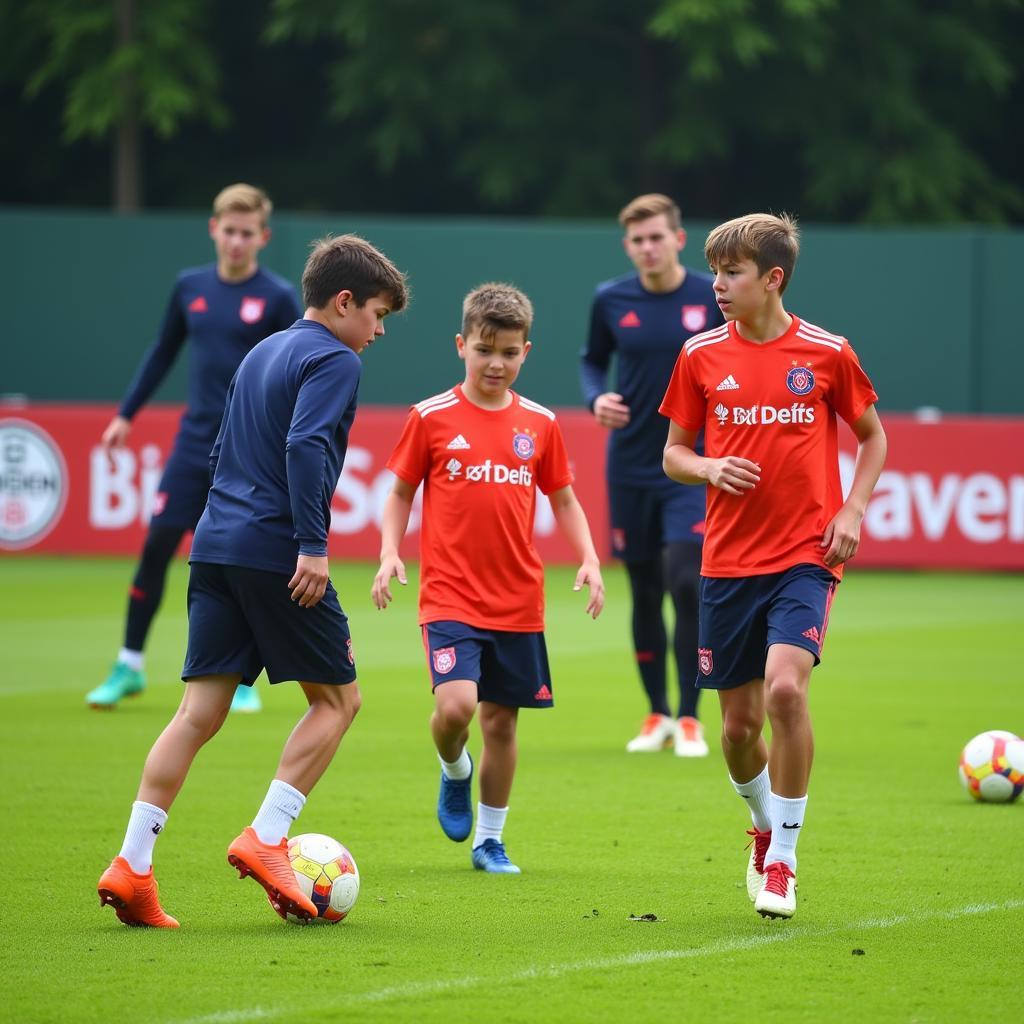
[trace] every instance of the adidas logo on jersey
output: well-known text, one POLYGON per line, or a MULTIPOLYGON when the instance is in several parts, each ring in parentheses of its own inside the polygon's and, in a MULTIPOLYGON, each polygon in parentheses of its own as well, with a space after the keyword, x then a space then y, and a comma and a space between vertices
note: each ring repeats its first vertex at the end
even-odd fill
POLYGON ((715 390, 718 391, 735 390, 739 389, 739 385, 732 374, 730 374, 722 380, 715 390))
POLYGON ((638 315, 634 310, 631 310, 620 318, 618 326, 626 328, 637 328, 643 325, 638 315))
POLYGON ((460 432, 446 447, 450 450, 460 450, 469 449, 471 446, 460 432))

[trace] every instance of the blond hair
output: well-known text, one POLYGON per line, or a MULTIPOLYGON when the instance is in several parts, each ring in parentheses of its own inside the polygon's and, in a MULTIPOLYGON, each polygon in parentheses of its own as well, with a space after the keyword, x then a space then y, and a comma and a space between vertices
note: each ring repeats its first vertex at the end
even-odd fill
POLYGON ((779 289, 780 294, 785 290, 793 273, 800 249, 799 231, 795 217, 786 213, 778 214, 755 213, 736 218, 720 225, 711 231, 705 243, 705 256, 708 264, 713 270, 725 263, 747 259, 755 262, 761 276, 776 267, 782 268, 784 276, 779 289))
POLYGON ((405 275, 380 251, 367 241, 353 234, 337 236, 327 236, 312 243, 312 251, 306 262, 302 278, 303 299, 306 307, 321 309, 343 290, 351 291, 357 306, 362 307, 370 299, 380 294, 386 298, 391 312, 401 311, 408 303, 408 288, 405 275))
POLYGON ((245 183, 236 183, 223 188, 213 200, 213 215, 216 219, 230 212, 245 213, 259 213, 262 223, 265 228, 273 209, 273 205, 268 195, 261 189, 245 183))
POLYGON ((681 227, 681 214, 678 205, 668 196, 658 193, 642 194, 630 201, 620 212, 618 216, 619 223, 626 228, 631 224, 662 214, 666 216, 670 228, 674 231, 678 231, 681 227))
POLYGON ((485 339, 500 330, 517 330, 522 332, 524 340, 528 339, 534 314, 532 304, 526 294, 508 283, 488 282, 472 290, 463 301, 462 335, 466 337, 476 328, 485 339))

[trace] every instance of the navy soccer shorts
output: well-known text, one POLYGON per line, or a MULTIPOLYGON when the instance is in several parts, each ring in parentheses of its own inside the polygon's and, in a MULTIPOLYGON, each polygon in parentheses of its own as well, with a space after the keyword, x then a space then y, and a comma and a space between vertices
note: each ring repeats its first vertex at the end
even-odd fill
POLYGON ((188 587, 188 647, 181 677, 185 680, 212 675, 241 674, 243 683, 250 686, 265 667, 270 684, 291 680, 328 684, 346 684, 355 681, 356 673, 348 622, 331 583, 321 601, 311 608, 303 608, 291 600, 288 575, 228 565, 193 562, 188 587))
POLYGON ((768 648, 774 644, 788 644, 808 650, 819 664, 831 605, 838 582, 828 571, 817 565, 801 564, 780 573, 739 578, 700 578, 700 596, 697 685, 702 688, 730 689, 764 677, 768 648))
POLYGON ((657 488, 609 484, 612 554, 626 563, 648 561, 660 557, 663 547, 678 541, 702 542, 705 513, 704 489, 678 485, 657 488))
POLYGON ((552 686, 545 641, 543 632, 517 632, 480 629, 452 620, 427 623, 422 629, 433 689, 451 679, 465 679, 477 682, 479 700, 510 707, 544 708, 553 706, 552 686))
POLYGON ((205 508, 210 484, 210 468, 208 458, 197 459, 195 455, 183 452, 175 447, 164 469, 155 497, 150 524, 168 527, 175 527, 190 531, 194 530, 205 508))

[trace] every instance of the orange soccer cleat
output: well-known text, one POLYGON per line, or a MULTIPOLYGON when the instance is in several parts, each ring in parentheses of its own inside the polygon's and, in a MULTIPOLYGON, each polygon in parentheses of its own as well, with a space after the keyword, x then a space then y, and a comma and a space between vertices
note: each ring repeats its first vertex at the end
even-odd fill
POLYGON ((164 912, 159 902, 157 885, 152 868, 145 874, 135 873, 123 857, 117 856, 101 876, 97 885, 101 906, 112 905, 120 921, 129 926, 140 927, 179 928, 179 921, 164 912))
POLYGON ((266 891, 273 908, 283 917, 290 914, 304 921, 317 918, 317 908, 300 888, 289 860, 287 839, 283 839, 276 845, 263 843, 250 825, 230 845, 228 851, 228 862, 238 870, 241 878, 251 875, 266 891))

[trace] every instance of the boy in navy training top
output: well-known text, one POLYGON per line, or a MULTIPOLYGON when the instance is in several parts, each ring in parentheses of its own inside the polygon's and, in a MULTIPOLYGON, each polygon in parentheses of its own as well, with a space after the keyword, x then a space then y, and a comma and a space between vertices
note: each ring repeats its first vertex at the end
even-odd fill
POLYGON ((251 874, 265 889, 276 911, 310 920, 317 910, 297 885, 287 855, 287 833, 361 705, 348 626, 328 574, 327 542, 331 499, 344 461, 361 372, 360 353, 384 332, 383 317, 407 304, 406 279, 382 253, 360 238, 349 235, 317 242, 303 273, 304 319, 258 344, 242 362, 230 386, 223 421, 210 457, 212 482, 208 502, 194 535, 188 596, 189 638, 182 678, 187 682, 181 706, 149 752, 121 851, 98 881, 101 905, 112 904, 124 924, 177 928, 177 921, 161 909, 152 868, 152 849, 199 748, 221 728, 238 684, 250 686, 265 667, 270 684, 298 679, 310 707, 286 741, 275 776, 255 820, 229 845, 228 860, 244 876, 251 874))
POLYGON ((613 553, 625 563, 632 592, 632 638, 638 668, 650 707, 640 733, 626 744, 629 752, 655 752, 671 744, 679 757, 701 757, 709 753, 697 712, 699 691, 696 687, 698 584, 705 509, 705 487, 681 487, 664 476, 658 451, 668 431, 658 410, 682 344, 693 335, 723 323, 708 275, 683 267, 678 256, 687 241, 676 202, 663 194, 644 194, 632 200, 618 215, 625 232, 622 246, 638 271, 600 284, 594 296, 588 339, 580 360, 583 396, 599 424, 609 429, 607 468, 613 553), (672 598, 675 616, 673 647, 680 691, 678 716, 672 717, 666 690, 668 641, 662 606, 666 589, 672 598), (618 390, 608 391, 608 371, 614 355, 618 390))
MULTIPOLYGON (((264 337, 292 325, 302 315, 294 288, 284 279, 258 266, 257 257, 271 236, 267 223, 273 205, 265 192, 248 184, 234 184, 221 191, 215 199, 208 229, 218 257, 215 264, 184 270, 178 275, 157 339, 143 360, 117 414, 104 431, 101 443, 113 462, 113 451, 123 446, 131 431, 131 422, 167 375, 187 338, 191 340, 187 408, 158 489, 142 553, 130 590, 123 645, 107 679, 85 696, 90 707, 111 710, 122 698, 137 695, 145 686, 143 652, 149 629, 161 602, 169 564, 185 533, 194 530, 205 505, 210 482, 208 457, 221 422, 228 385, 242 358, 264 337)), ((253 688, 239 688, 233 710, 258 711, 259 697, 253 688)))

